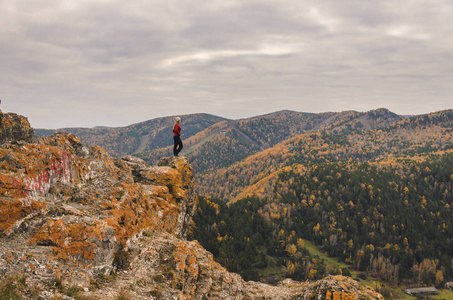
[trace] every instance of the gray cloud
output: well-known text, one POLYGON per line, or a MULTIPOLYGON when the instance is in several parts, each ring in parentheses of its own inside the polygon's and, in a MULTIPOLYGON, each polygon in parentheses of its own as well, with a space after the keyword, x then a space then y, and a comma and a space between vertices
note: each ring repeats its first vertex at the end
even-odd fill
POLYGON ((157 1, 140 0, 127 2, 116 0, 3 0, 0 4, 0 17, 3 21, 0 30, 0 95, 3 111, 12 111, 28 116, 33 126, 51 128, 73 126, 122 126, 160 116, 201 112, 206 112, 233 118, 240 118, 285 109, 313 112, 348 110, 368 110, 383 106, 402 114, 414 114, 452 108, 453 30, 453 3, 448 0, 367 1, 353 0, 338 1, 334 0, 310 1, 279 0, 157 1))

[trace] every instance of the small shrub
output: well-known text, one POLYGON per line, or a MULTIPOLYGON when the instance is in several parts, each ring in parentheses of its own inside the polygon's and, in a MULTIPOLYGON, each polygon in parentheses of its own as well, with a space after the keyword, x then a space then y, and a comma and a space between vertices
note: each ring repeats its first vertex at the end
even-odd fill
POLYGON ((163 295, 162 290, 163 289, 159 286, 158 286, 153 290, 152 290, 149 292, 148 293, 149 295, 158 299, 161 299, 163 295))
POLYGON ((344 276, 351 277, 352 275, 349 269, 350 268, 342 268, 341 271, 342 271, 342 275, 344 276))
POLYGON ((62 283, 62 279, 61 276, 57 275, 54 280, 54 285, 57 289, 61 291, 64 290, 64 287, 62 283))
POLYGON ((90 282, 90 290, 93 291, 101 288, 101 286, 109 282, 114 281, 117 277, 118 276, 114 273, 110 274, 112 275, 106 275, 102 274, 98 275, 95 279, 91 279, 90 282))
POLYGON ((78 295, 82 290, 82 288, 75 286, 72 286, 68 287, 65 291, 65 295, 76 298, 78 295))
POLYGON ((0 299, 5 300, 18 300, 22 299, 22 292, 27 290, 26 281, 25 276, 16 275, 15 276, 11 276, 7 278, 2 282, 0 284, 0 299))
POLYGON ((123 270, 128 268, 130 263, 129 260, 129 252, 128 252, 123 249, 119 249, 115 254, 115 255, 113 263, 117 270, 123 270))
POLYGON ((175 278, 175 275, 173 270, 164 270, 162 273, 163 276, 168 279, 171 280, 175 278))
POLYGON ((161 268, 162 266, 161 274, 166 278, 171 280, 175 278, 174 271, 176 264, 175 260, 173 256, 171 256, 167 259, 161 257, 161 268))
POLYGON ((161 283, 165 280, 165 277, 161 274, 156 274, 155 276, 154 274, 152 278, 154 282, 161 283))
POLYGON ((133 299, 129 292, 124 290, 122 290, 119 294, 117 298, 115 299, 118 300, 131 300, 133 299))
POLYGON ((143 231, 143 236, 147 237, 151 237, 153 234, 154 233, 152 229, 151 230, 147 230, 143 231))

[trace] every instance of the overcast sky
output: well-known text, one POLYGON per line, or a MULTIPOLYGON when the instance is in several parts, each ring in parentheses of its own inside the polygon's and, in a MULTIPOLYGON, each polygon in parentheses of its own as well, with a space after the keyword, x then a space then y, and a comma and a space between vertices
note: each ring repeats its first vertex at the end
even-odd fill
POLYGON ((317 112, 351 110, 363 111, 385 107, 398 114, 421 114, 453 107, 453 1, 449 0, 320 0, 316 1, 294 0, 130 0, 0 0, 0 88, 1 110, 26 116, 34 128, 122 126, 164 116, 204 112, 235 119, 286 109, 307 112, 317 112))

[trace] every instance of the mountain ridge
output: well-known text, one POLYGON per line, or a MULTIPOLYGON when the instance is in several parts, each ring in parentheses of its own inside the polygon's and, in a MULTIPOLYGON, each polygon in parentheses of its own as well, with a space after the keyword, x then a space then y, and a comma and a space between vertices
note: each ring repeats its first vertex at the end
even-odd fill
MULTIPOLYGON (((331 151, 332 147, 341 148, 344 143, 348 148, 344 151, 337 150, 337 155, 343 155, 345 159, 356 156, 365 160, 376 158, 388 152, 396 153, 400 150, 399 146, 403 141, 396 143, 392 141, 394 134, 407 143, 411 140, 415 139, 414 147, 422 147, 422 143, 427 142, 435 144, 442 131, 442 122, 437 126, 435 131, 425 128, 413 136, 409 134, 415 125, 430 119, 447 118, 450 127, 453 119, 453 110, 445 110, 438 112, 402 120, 389 126, 376 130, 368 130, 342 135, 338 128, 344 127, 344 121, 340 120, 341 126, 326 127, 333 132, 331 134, 322 130, 315 132, 308 132, 294 137, 261 152, 251 155, 245 159, 237 162, 228 168, 217 169, 215 177, 207 176, 198 181, 201 188, 199 192, 208 194, 212 196, 223 198, 231 192, 218 194, 212 192, 212 187, 222 187, 228 190, 231 183, 220 184, 217 180, 230 176, 243 184, 233 189, 240 190, 250 181, 255 183, 281 168, 290 166, 294 163, 287 162, 287 157, 291 156, 295 163, 300 163, 301 158, 305 155, 310 155, 311 159, 317 157, 321 160, 325 159, 323 155, 324 151, 331 151), (375 145, 367 140, 375 137, 379 135, 380 145, 375 145), (253 166, 259 166, 263 172, 257 171, 253 172, 253 166), (238 175, 235 169, 245 172, 243 176, 238 175), (362 150, 368 149, 374 151, 364 154, 362 150), (388 128, 388 132, 380 130, 388 128), (390 140, 390 146, 386 140, 390 140), (373 150, 373 146, 379 148, 373 150), (210 182, 206 186, 204 182, 210 182), (303 151, 300 147, 304 147, 303 151)), ((446 132, 443 143, 453 143, 453 138, 450 132, 446 132)), ((233 200, 237 195, 233 191, 233 200)), ((228 195, 225 199, 232 199, 228 195)))
MULTIPOLYGON (((388 114, 390 119, 398 121, 403 119, 385 109, 379 109, 366 113, 354 112, 350 111, 335 113, 321 113, 317 114, 291 111, 281 111, 256 117, 238 120, 231 120, 221 126, 222 130, 213 130, 208 128, 198 133, 198 137, 193 136, 184 140, 187 146, 185 150, 194 166, 197 171, 201 173, 206 169, 205 165, 198 166, 204 163, 193 152, 200 153, 199 157, 206 157, 205 151, 207 146, 203 149, 198 149, 198 144, 194 140, 200 141, 200 135, 210 140, 211 144, 220 151, 224 148, 228 148, 227 152, 233 153, 233 160, 219 152, 217 157, 212 165, 214 167, 224 167, 233 161, 237 161, 252 154, 266 149, 295 135, 307 132, 315 131, 321 129, 327 130, 337 126, 339 130, 343 130, 345 126, 359 117, 365 117, 362 119, 366 121, 366 117, 375 112, 381 114, 376 119, 380 116, 388 114), (219 145, 226 142, 221 139, 226 139, 227 145, 219 145), (196 145, 196 151, 190 148, 196 145)), ((135 154, 150 163, 157 160, 159 156, 171 154, 171 147, 162 148, 135 154)), ((358 126, 357 123, 362 124, 358 121, 353 125, 358 126)), ((215 127, 220 125, 218 123, 212 126, 215 127)), ((366 124, 372 123, 368 119, 366 124)), ((361 125, 364 127, 374 125, 361 125)), ((375 125, 373 126, 382 126, 382 124, 375 125)))
MULTIPOLYGON (((121 127, 105 127, 83 128, 78 127, 54 129, 35 129, 35 133, 39 136, 44 137, 54 133, 63 132, 74 134, 80 137, 82 141, 88 145, 97 145, 103 147, 113 156, 119 156, 133 154, 139 151, 161 147, 164 145, 169 145, 173 142, 170 135, 166 133, 171 131, 174 121, 174 116, 169 116, 149 120, 121 127)), ((186 123, 185 134, 189 136, 224 119, 225 118, 203 113, 198 114, 184 115, 182 116, 186 123)))

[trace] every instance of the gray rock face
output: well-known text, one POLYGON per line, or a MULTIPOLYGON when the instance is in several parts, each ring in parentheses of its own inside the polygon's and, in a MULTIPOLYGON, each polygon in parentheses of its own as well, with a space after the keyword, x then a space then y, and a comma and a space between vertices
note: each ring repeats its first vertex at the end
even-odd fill
POLYGON ((34 136, 34 132, 30 125, 28 121, 25 117, 12 113, 3 114, 0 110, 0 144, 4 143, 8 143, 22 141, 29 142, 33 141, 34 136))

